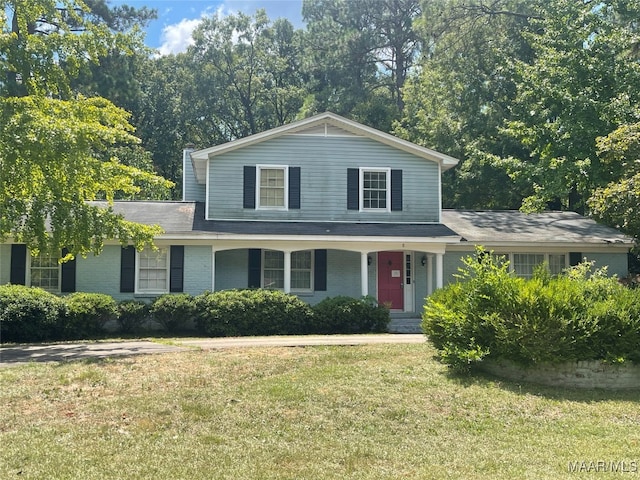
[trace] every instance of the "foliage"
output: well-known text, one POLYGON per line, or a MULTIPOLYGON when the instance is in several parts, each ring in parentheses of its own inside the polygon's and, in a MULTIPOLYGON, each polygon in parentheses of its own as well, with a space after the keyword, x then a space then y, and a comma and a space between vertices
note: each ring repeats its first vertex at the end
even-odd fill
POLYGON ((160 228, 128 222, 108 209, 85 203, 96 198, 106 198, 110 203, 118 193, 134 194, 139 191, 138 182, 167 187, 167 181, 152 174, 121 164, 116 160, 102 161, 95 156, 115 143, 136 143, 130 133, 131 127, 127 122, 127 114, 106 100, 98 98, 87 99, 81 97, 69 101, 57 100, 45 97, 15 97, 0 100, 0 202, 3 206, 3 214, 0 220, 0 240, 10 235, 17 242, 25 243, 34 251, 67 249, 71 255, 100 253, 106 238, 117 238, 124 242, 130 241, 139 248, 148 243, 160 232, 160 228))
POLYGON ((543 270, 538 270, 533 279, 526 281, 509 273, 508 264, 479 248, 474 256, 465 257, 458 281, 436 292, 427 299, 423 316, 423 330, 440 351, 442 360, 462 370, 484 358, 505 358, 524 365, 535 363, 549 363, 575 360, 640 361, 640 294, 619 284, 617 279, 608 277, 605 269, 595 270, 590 262, 581 264, 556 277, 552 277, 543 270))
POLYGON ((230 290, 214 292, 206 292, 195 297, 196 311, 196 325, 198 330, 210 336, 274 335, 281 334, 299 334, 305 332, 312 315, 312 311, 308 304, 296 297, 276 290, 256 289, 252 290, 230 290))
POLYGON ((117 321, 120 327, 120 330, 125 333, 134 333, 140 331, 149 317, 149 305, 142 301, 130 300, 126 300, 119 303, 117 307, 118 312, 117 321))
POLYGON ((313 320, 311 328, 313 333, 330 334, 342 333, 347 334, 379 332, 386 332, 390 318, 389 310, 383 305, 378 304, 376 300, 370 297, 360 299, 344 296, 337 296, 324 299, 313 307, 313 320))
POLYGON ((58 297, 41 289, 17 285, 8 285, 0 285, 0 338, 2 342, 33 342, 56 339, 58 335, 58 326, 60 318, 66 315, 66 303, 58 297))
POLYGON ((152 303, 150 307, 150 313, 153 319, 165 328, 169 332, 177 332, 182 330, 191 325, 195 314, 195 305, 194 298, 190 295, 185 293, 183 294, 167 294, 157 297, 152 303))
POLYGON ((105 332, 104 331, 105 324, 117 317, 117 308, 115 300, 108 294, 76 292, 62 298, 67 306, 67 314, 65 318, 61 319, 61 337, 65 339, 81 339, 94 338, 105 332))

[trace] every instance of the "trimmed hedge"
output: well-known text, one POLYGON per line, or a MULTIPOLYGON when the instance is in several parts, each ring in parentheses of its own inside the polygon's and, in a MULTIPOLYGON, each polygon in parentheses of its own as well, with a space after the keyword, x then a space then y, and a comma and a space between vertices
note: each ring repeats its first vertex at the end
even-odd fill
POLYGON ((192 324, 195 311, 195 302, 193 297, 185 293, 180 294, 168 294, 162 295, 156 298, 151 305, 150 309, 150 313, 153 319, 162 326, 167 332, 179 332, 184 330, 192 324))
POLYGON ((104 334, 104 328, 106 323, 116 318, 118 313, 116 301, 109 295, 97 293, 88 293, 78 292, 62 297, 67 306, 68 310, 66 318, 61 320, 61 337, 65 339, 81 339, 94 338, 104 334))
POLYGON ((28 287, 20 285, 1 285, 0 290, 0 337, 3 342, 34 342, 59 339, 59 320, 67 315, 67 306, 63 299, 41 289, 28 287))
POLYGON ((141 331, 145 323, 149 317, 149 305, 142 301, 130 300, 126 300, 118 303, 118 316, 117 321, 120 327, 120 331, 124 333, 135 333, 141 331))
POLYGON ((313 333, 334 334, 348 334, 378 332, 386 332, 390 318, 390 311, 371 297, 367 297, 359 299, 345 296, 335 296, 337 297, 326 298, 313 307, 314 316, 313 323, 313 333))
POLYGON ((524 365, 582 360, 629 361, 640 362, 640 292, 620 285, 616 279, 607 276, 606 269, 594 270, 591 263, 580 264, 557 277, 552 277, 546 268, 537 269, 532 280, 517 278, 509 272, 508 263, 478 248, 475 256, 466 257, 457 282, 437 291, 427 299, 423 316, 422 329, 439 350, 443 361, 461 369, 485 358, 506 359, 524 365))
POLYGON ((197 330, 209 336, 235 336, 258 335, 295 334, 305 333, 312 314, 310 306, 295 296, 286 294, 280 291, 260 289, 250 290, 232 290, 213 292, 206 292, 195 297, 196 314, 195 319, 197 330))

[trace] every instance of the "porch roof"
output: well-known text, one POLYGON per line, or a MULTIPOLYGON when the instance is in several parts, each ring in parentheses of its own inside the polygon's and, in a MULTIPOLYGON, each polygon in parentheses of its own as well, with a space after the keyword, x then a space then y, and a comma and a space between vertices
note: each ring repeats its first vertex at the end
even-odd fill
MULTIPOLYGON (((147 224, 156 224, 162 227, 167 235, 184 234, 185 238, 191 238, 200 234, 241 235, 276 235, 310 237, 378 237, 437 238, 443 241, 459 241, 459 235, 444 224, 432 223, 365 223, 337 222, 255 221, 205 220, 204 203, 194 202, 139 201, 116 201, 113 205, 114 212, 123 215, 127 220, 147 224)), ((94 202, 94 204, 106 207, 106 202, 94 202)))

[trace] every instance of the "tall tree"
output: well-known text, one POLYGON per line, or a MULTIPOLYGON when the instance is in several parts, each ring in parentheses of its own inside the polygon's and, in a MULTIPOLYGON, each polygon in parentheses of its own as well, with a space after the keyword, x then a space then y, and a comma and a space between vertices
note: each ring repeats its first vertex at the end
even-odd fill
POLYGON ((355 117, 368 124, 388 130, 392 119, 397 117, 404 107, 402 92, 407 75, 418 57, 421 46, 420 38, 413 27, 413 23, 420 15, 420 1, 414 0, 304 0, 303 5, 303 16, 309 26, 305 36, 307 69, 310 76, 313 95, 308 99, 307 109, 324 110, 329 109, 355 117))
POLYGON ((110 201, 119 194, 133 195, 140 190, 140 184, 165 188, 169 185, 164 179, 120 163, 108 153, 112 146, 134 145, 139 141, 131 135, 133 127, 128 123, 128 114, 105 99, 77 96, 72 93, 71 81, 89 62, 95 62, 115 45, 125 47, 133 40, 125 34, 113 35, 105 25, 93 23, 87 20, 88 7, 82 1, 28 0, 0 1, 2 28, 0 36, 0 71, 4 72, 0 101, 0 241, 10 236, 14 241, 26 243, 33 251, 45 250, 58 251, 64 246, 73 255, 100 252, 105 239, 116 238, 123 242, 132 242, 138 247, 151 242, 159 229, 126 221, 109 209, 100 209, 86 201, 104 198, 110 201))

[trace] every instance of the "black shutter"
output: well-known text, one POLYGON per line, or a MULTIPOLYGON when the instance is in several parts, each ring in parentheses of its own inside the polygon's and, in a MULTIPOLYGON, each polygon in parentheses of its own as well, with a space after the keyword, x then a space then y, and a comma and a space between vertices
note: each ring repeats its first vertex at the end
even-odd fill
POLYGON ((262 256, 261 249, 249 249, 248 252, 248 288, 260 288, 261 284, 261 262, 262 256))
POLYGON ((391 211, 402 211, 403 203, 403 191, 402 170, 391 170, 391 211))
POLYGON ((256 187, 256 167, 252 166, 244 166, 243 194, 243 208, 255 209, 256 187))
POLYGON ((355 168, 348 168, 347 171, 347 210, 359 210, 359 170, 355 168))
POLYGON ((314 260, 314 291, 327 291, 327 249, 319 249, 314 252, 315 257, 314 260))
POLYGON ((121 267, 120 288, 120 292, 134 292, 135 288, 135 249, 133 246, 121 247, 121 267))
POLYGON ((22 244, 13 244, 11 247, 10 284, 25 285, 26 281, 26 258, 27 252, 26 245, 22 244))
POLYGON ((184 246, 170 246, 170 292, 183 292, 184 288, 184 246))
MULTIPOLYGON (((70 293, 76 291, 76 259, 74 259, 61 264, 61 293, 70 293)), ((66 256, 68 252, 67 249, 62 249, 62 257, 66 256)))
POLYGON ((569 262, 570 266, 575 266, 582 262, 583 258, 582 257, 582 253, 580 252, 570 252, 569 255, 569 262))
POLYGON ((289 200, 288 205, 289 209, 300 209, 300 198, 301 194, 300 185, 300 175, 301 171, 300 167, 289 167, 289 200))

